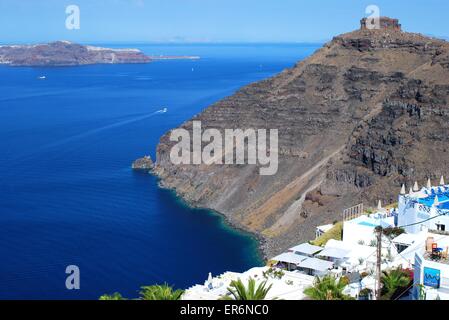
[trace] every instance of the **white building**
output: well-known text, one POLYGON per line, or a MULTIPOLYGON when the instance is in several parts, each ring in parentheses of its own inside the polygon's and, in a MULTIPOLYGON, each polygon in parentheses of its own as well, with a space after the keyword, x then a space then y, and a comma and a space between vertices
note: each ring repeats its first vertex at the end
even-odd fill
POLYGON ((273 265, 277 268, 313 276, 322 276, 330 272, 331 269, 334 269, 335 264, 331 261, 327 261, 326 259, 318 259, 313 256, 322 251, 322 247, 315 246, 305 243, 299 245, 289 249, 289 251, 281 254, 271 259, 274 263, 273 265))
POLYGON ((323 250, 323 248, 319 246, 312 245, 308 243, 303 243, 301 244, 296 246, 289 249, 288 251, 296 254, 301 255, 308 257, 312 257, 316 254, 323 250))
POLYGON ((182 300, 218 300, 228 293, 228 288, 232 281, 240 279, 246 286, 250 278, 255 279, 257 284, 267 281, 267 286, 272 286, 266 298, 268 300, 274 299, 291 300, 301 300, 305 298, 304 291, 306 288, 312 286, 315 278, 301 273, 295 272, 283 271, 282 275, 267 275, 268 267, 263 267, 259 268, 253 268, 243 273, 226 272, 222 275, 215 277, 209 276, 208 280, 205 281, 204 285, 196 285, 186 290, 182 297, 182 300))
MULTIPOLYGON (((272 287, 266 299, 300 300, 304 298, 304 289, 314 284, 314 277, 329 274, 339 277, 344 275, 349 277, 365 274, 362 279, 351 281, 344 292, 357 298, 361 289, 368 288, 373 290, 377 287, 376 270, 377 253, 375 228, 379 226, 384 228, 395 227, 403 227, 406 232, 391 240, 382 235, 381 270, 391 270, 398 267, 414 269, 414 285, 412 291, 413 299, 433 299, 449 300, 449 236, 444 233, 449 230, 449 185, 445 185, 442 177, 440 186, 432 187, 429 180, 427 187, 419 189, 417 182, 407 195, 403 185, 396 210, 385 210, 379 205, 376 213, 369 215, 363 215, 363 209, 351 214, 343 223, 343 236, 342 241, 330 239, 323 248, 305 243, 291 248, 287 251, 271 259, 276 271, 282 270, 282 276, 267 276, 268 267, 254 268, 242 273, 227 272, 215 278, 210 277, 203 285, 197 285, 188 289, 182 297, 186 300, 212 300, 219 299, 227 294, 230 281, 240 279, 245 283, 252 277, 259 283, 265 281, 272 287)), ((317 237, 332 229, 333 225, 317 227, 317 237)))
POLYGON ((448 257, 449 245, 449 236, 429 233, 425 241, 418 244, 419 248, 415 253, 414 276, 413 298, 416 300, 434 300, 438 299, 445 300, 449 300, 449 261, 448 257))
POLYGON ((418 233, 421 231, 433 230, 442 231, 449 231, 449 185, 444 185, 444 179, 442 177, 440 186, 431 186, 429 180, 427 187, 419 189, 417 182, 407 195, 405 191, 405 186, 403 186, 399 197, 398 208, 398 226, 405 226, 406 233, 418 233))
POLYGON ((363 245, 348 243, 332 239, 327 242, 325 249, 338 249, 347 252, 344 257, 344 259, 340 264, 340 268, 344 269, 348 272, 365 272, 374 270, 376 259, 376 247, 372 247, 363 245))
POLYGON ((369 245, 373 246, 376 242, 375 228, 379 226, 384 227, 382 228, 394 227, 394 217, 391 211, 383 209, 374 214, 368 215, 362 215, 354 219, 344 222, 343 227, 343 242, 350 244, 369 245))

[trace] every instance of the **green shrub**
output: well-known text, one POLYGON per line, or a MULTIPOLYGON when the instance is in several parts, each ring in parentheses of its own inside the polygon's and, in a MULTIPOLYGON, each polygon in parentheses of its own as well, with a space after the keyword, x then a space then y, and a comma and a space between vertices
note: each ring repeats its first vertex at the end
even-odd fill
POLYGON ((337 240, 342 240, 343 224, 343 222, 337 222, 331 229, 325 233, 320 237, 312 241, 311 240, 311 244, 318 246, 324 246, 328 241, 332 239, 337 240))
POLYGON ((272 285, 267 286, 267 280, 257 285, 255 279, 250 277, 246 286, 240 279, 232 281, 230 285, 227 289, 228 290, 228 294, 222 297, 221 300, 265 300, 268 293, 271 289, 272 285))
POLYGON ((123 298, 121 294, 117 292, 110 295, 107 294, 100 296, 99 300, 125 300, 127 299, 123 298))
POLYGON ((316 277, 313 286, 309 287, 304 290, 304 294, 308 297, 313 300, 355 300, 350 296, 343 294, 343 291, 347 284, 346 285, 345 281, 341 278, 337 280, 333 275, 327 275, 323 277, 316 277))

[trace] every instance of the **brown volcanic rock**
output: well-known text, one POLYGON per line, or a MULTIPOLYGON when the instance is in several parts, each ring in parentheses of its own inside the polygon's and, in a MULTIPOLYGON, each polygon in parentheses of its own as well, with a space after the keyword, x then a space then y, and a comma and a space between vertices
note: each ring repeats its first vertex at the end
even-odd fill
POLYGON ((140 170, 151 171, 153 168, 153 162, 150 156, 145 156, 142 158, 140 158, 136 160, 132 163, 132 169, 135 170, 140 170))
POLYGON ((4 64, 14 66, 71 66, 93 64, 107 64, 130 63, 146 63, 150 62, 150 58, 146 56, 137 49, 112 49, 89 46, 85 46, 65 41, 58 41, 47 44, 16 46, 0 46, 0 64, 4 64))
MULTIPOLYGON (((449 47, 447 42, 393 29, 360 30, 336 37, 306 60, 272 78, 246 86, 230 97, 216 103, 192 119, 202 121, 203 128, 256 128, 279 129, 279 170, 275 176, 260 176, 255 165, 233 165, 221 166, 191 165, 177 166, 170 163, 169 154, 172 145, 167 134, 162 137, 158 149, 154 172, 160 176, 162 185, 174 189, 193 205, 215 209, 225 215, 232 223, 266 237, 265 252, 271 255, 279 252, 298 242, 311 239, 316 225, 332 222, 341 218, 342 209, 364 201, 366 205, 374 205, 378 199, 394 202, 401 184, 425 180, 427 176, 435 177, 449 172, 449 160, 447 148, 449 136, 448 107, 449 88, 448 67, 449 47)), ((181 126, 190 129, 193 123, 189 121, 181 126)))

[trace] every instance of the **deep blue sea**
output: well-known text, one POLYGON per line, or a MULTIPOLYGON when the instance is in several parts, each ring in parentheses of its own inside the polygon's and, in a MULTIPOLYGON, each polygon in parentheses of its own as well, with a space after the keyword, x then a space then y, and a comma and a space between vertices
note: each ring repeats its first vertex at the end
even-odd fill
POLYGON ((154 159, 156 146, 161 135, 180 124, 212 103, 235 92, 239 87, 273 75, 294 64, 317 49, 318 45, 291 44, 285 45, 156 45, 129 44, 123 47, 136 47, 151 55, 200 55, 202 60, 161 61, 143 65, 97 65, 76 67, 44 68, 0 67, 0 299, 97 299, 101 294, 119 292, 127 297, 137 297, 140 286, 166 282, 180 289, 203 282, 211 272, 216 275, 228 270, 241 271, 263 264, 257 250, 258 244, 250 235, 231 229, 217 213, 189 208, 170 192, 159 188, 155 176, 130 170, 132 161, 149 153, 154 159), (65 286, 65 268, 69 265, 78 265, 81 275, 80 290, 67 290, 65 286), (164 108, 169 110, 165 113, 157 113, 164 108))

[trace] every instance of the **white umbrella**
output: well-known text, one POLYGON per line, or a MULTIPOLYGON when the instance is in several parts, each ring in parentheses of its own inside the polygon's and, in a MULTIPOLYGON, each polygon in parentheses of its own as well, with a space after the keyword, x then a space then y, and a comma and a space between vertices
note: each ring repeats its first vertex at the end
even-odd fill
POLYGON ((210 290, 213 289, 213 278, 211 272, 209 272, 208 278, 206 282, 205 281, 205 285, 209 291, 210 290))
POLYGON ((414 190, 415 192, 419 191, 419 186, 417 181, 416 180, 413 188, 413 192, 414 190))
POLYGON ((406 193, 405 184, 403 184, 401 190, 401 195, 405 195, 406 193))
POLYGON ((434 206, 438 206, 439 205, 439 201, 438 196, 435 196, 434 203, 433 204, 434 206))

